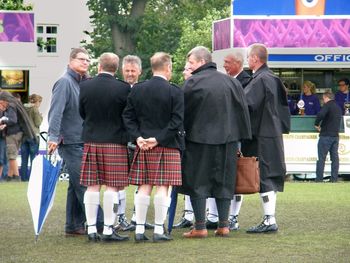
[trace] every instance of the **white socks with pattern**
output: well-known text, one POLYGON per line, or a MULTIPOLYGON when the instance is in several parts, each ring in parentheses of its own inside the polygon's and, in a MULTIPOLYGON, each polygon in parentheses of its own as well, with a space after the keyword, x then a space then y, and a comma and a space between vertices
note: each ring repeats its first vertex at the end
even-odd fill
POLYGON ((277 192, 271 191, 269 192, 261 193, 260 195, 265 216, 269 216, 267 221, 266 218, 264 222, 267 225, 271 225, 276 223, 275 214, 276 206, 277 192))
POLYGON ((230 212, 230 216, 238 216, 240 212, 241 207, 243 200, 243 195, 234 195, 232 200, 231 201, 230 212))
POLYGON ((119 216, 120 215, 125 215, 126 207, 126 191, 124 190, 120 190, 122 191, 118 191, 119 203, 117 215, 119 216))

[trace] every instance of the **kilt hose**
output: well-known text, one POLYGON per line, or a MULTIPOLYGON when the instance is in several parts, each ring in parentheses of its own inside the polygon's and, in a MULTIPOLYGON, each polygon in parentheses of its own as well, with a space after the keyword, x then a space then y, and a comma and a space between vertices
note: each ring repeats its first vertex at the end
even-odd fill
POLYGON ((127 146, 109 143, 85 143, 82 161, 80 181, 81 184, 87 186, 100 185, 104 185, 112 187, 123 187, 128 186, 128 157, 127 146))
POLYGON ((162 147, 157 146, 151 150, 145 151, 141 150, 138 146, 135 151, 133 161, 131 166, 129 175, 130 179, 130 184, 137 185, 161 185, 168 186, 172 185, 174 186, 181 185, 182 181, 181 170, 181 164, 180 153, 179 149, 162 147))

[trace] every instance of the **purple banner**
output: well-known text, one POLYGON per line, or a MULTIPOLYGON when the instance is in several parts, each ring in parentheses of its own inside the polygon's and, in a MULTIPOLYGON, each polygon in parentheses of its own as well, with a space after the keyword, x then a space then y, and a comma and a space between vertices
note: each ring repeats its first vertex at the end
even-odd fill
POLYGON ((34 42, 34 13, 26 13, 0 12, 0 42, 34 42))
POLYGON ((214 23, 214 41, 213 50, 218 50, 230 48, 230 30, 231 32, 230 23, 230 19, 225 19, 227 20, 218 21, 214 23))
POLYGON ((297 48, 328 47, 350 47, 350 19, 234 19, 234 36, 233 47, 246 47, 256 42, 263 43, 268 47, 273 48, 284 48, 293 47, 297 48))

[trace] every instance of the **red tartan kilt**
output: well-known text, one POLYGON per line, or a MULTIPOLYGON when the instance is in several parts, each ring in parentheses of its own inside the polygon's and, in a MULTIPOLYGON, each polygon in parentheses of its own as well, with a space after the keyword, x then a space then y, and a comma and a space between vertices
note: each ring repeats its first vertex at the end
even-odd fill
POLYGON ((86 186, 103 185, 114 187, 123 187, 128 186, 128 158, 127 147, 123 145, 107 143, 85 143, 82 161, 80 181, 81 184, 86 186))
POLYGON ((156 147, 151 150, 147 151, 143 151, 137 146, 134 156, 129 175, 130 179, 130 184, 137 185, 142 185, 146 184, 153 185, 174 185, 174 186, 182 184, 181 167, 180 153, 178 149, 172 148, 160 147, 156 147))

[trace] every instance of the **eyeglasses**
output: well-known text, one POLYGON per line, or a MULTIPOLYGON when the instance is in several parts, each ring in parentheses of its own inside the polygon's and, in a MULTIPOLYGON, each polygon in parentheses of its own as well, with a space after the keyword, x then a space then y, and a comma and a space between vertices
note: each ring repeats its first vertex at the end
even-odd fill
POLYGON ((90 63, 90 59, 82 58, 74 58, 82 62, 85 62, 90 63))

